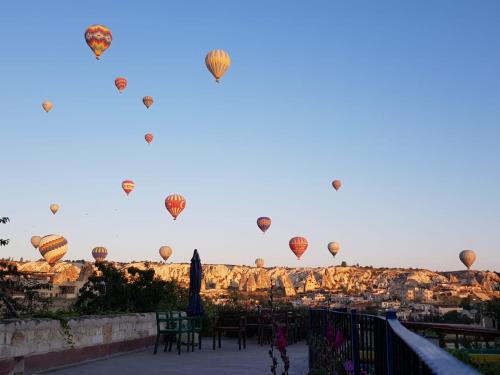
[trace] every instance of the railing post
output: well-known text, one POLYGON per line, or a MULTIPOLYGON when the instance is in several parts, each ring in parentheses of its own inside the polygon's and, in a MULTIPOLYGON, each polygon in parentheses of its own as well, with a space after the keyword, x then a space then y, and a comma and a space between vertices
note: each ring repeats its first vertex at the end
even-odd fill
MULTIPOLYGON (((388 323, 386 321, 386 328, 387 362, 387 374, 389 375, 393 375, 394 365, 393 339, 391 329, 388 323)), ((386 313, 386 320, 397 319, 396 312, 393 310, 388 310, 386 313)))
POLYGON ((352 353, 352 359, 354 367, 354 375, 360 375, 360 366, 359 343, 359 335, 357 313, 356 309, 351 309, 351 331, 352 353))

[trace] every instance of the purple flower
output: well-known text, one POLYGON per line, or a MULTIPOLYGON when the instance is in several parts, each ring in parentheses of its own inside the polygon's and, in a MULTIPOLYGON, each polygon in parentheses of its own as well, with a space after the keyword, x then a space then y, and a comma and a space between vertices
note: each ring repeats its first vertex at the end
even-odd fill
POLYGON ((335 349, 339 348, 343 343, 345 339, 342 331, 337 331, 335 338, 334 344, 333 345, 335 349))
POLYGON ((283 353, 285 350, 287 343, 286 337, 285 336, 284 329, 283 327, 279 327, 276 334, 276 346, 280 352, 281 353, 283 353))
POLYGON ((345 370, 348 372, 353 372, 354 370, 354 365, 352 361, 350 360, 346 360, 343 365, 345 370))

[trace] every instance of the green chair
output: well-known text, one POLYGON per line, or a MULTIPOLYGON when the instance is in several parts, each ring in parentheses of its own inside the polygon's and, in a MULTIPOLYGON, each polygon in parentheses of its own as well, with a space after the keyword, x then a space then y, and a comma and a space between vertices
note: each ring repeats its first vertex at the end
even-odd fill
POLYGON ((168 346, 170 352, 173 340, 175 339, 178 353, 180 356, 181 350, 181 346, 183 342, 187 345, 187 349, 189 352, 189 346, 192 342, 193 349, 194 351, 194 333, 190 319, 188 319, 184 312, 174 311, 169 312, 156 312, 157 328, 157 334, 153 353, 156 354, 159 343, 159 339, 162 334, 166 336, 164 352, 166 351, 168 346))

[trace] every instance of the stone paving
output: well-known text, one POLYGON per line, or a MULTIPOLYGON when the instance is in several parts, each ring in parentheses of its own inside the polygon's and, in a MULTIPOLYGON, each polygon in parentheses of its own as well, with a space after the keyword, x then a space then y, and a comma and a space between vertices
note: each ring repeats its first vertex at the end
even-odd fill
MULTIPOLYGON (((245 350, 238 351, 236 341, 227 340, 222 343, 222 349, 212 350, 211 339, 204 342, 205 347, 200 351, 186 352, 185 346, 179 356, 172 347, 172 352, 162 352, 163 348, 159 348, 158 354, 152 355, 153 348, 106 358, 56 370, 43 372, 44 374, 63 375, 107 375, 111 374, 128 375, 150 375, 163 374, 182 375, 202 374, 206 375, 225 374, 270 374, 270 368, 271 360, 268 355, 269 346, 260 346, 250 340, 245 350)), ((302 342, 290 346, 287 348, 291 362, 290 375, 307 375, 308 353, 306 344, 302 342)), ((277 374, 281 374, 278 368, 277 374)))

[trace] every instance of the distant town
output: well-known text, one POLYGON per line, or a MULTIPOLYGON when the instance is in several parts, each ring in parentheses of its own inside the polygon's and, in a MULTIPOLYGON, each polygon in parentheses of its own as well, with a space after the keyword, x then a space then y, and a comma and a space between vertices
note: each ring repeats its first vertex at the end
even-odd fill
MULTIPOLYGON (((395 310, 399 320, 406 321, 442 322, 471 324, 485 328, 499 329, 494 316, 485 313, 485 307, 488 301, 500 298, 500 277, 497 272, 483 271, 469 271, 435 272, 423 269, 379 268, 356 266, 339 266, 312 268, 258 267, 205 264, 203 268, 202 294, 218 305, 241 303, 252 308, 266 303, 271 285, 276 300, 281 303, 290 304, 297 308, 324 307, 335 309, 354 309, 376 315, 382 315, 389 309, 395 310)), ((79 291, 96 269, 93 262, 79 261, 60 262, 51 268, 45 261, 9 260, 23 276, 23 280, 36 280, 46 282, 51 286, 37 292, 52 299, 52 308, 61 309, 74 303, 79 291)), ((157 277, 167 281, 174 281, 186 288, 189 284, 189 264, 142 262, 114 263, 116 267, 126 269, 132 266, 142 269, 153 268, 157 277)), ((24 299, 23 288, 16 287, 9 293, 15 298, 24 299)))

